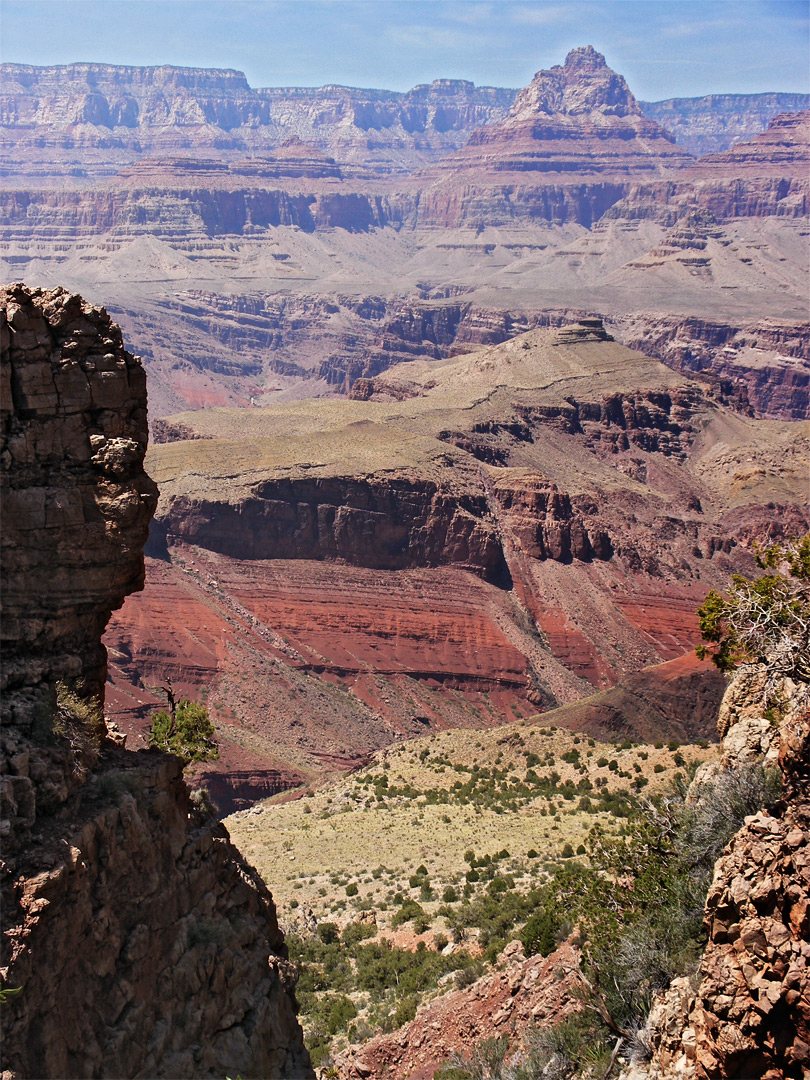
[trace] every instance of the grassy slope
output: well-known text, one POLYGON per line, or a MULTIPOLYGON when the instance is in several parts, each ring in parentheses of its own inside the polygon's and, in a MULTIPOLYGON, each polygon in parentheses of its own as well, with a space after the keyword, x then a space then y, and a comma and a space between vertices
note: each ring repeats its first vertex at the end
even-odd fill
MULTIPOLYGON (((271 886, 283 926, 311 941, 312 922, 334 922, 341 928, 374 917, 376 935, 409 950, 422 941, 433 950, 436 936, 453 937, 447 917, 439 914, 447 886, 455 888, 458 898, 448 906, 461 915, 465 895, 471 900, 487 896, 493 874, 508 879, 510 893, 525 894, 545 881, 568 843, 575 851, 594 827, 621 828, 624 793, 661 791, 679 771, 716 756, 717 747, 604 743, 530 719, 490 731, 455 730, 413 741, 380 752, 366 770, 334 781, 296 801, 281 803, 272 800, 226 819, 233 840, 271 886), (403 899, 417 901, 425 913, 424 928, 410 920, 394 926, 403 899), (495 856, 493 863, 476 871, 481 880, 468 882, 470 850, 478 857, 495 856), (415 871, 424 866, 431 892, 427 894, 415 871), (590 783, 589 793, 572 787, 590 783), (472 777, 484 776, 470 789, 472 777)), ((381 1024, 400 1022, 402 1005, 393 986, 372 994, 350 980, 333 987, 350 998, 359 1016, 348 1029, 343 1022, 336 1042, 324 1033, 324 1007, 335 998, 304 997, 304 1025, 319 1053, 345 1046, 344 1031, 360 1042, 381 1024)), ((464 929, 455 966, 463 969, 490 939, 486 926, 464 929)), ((356 968, 356 946, 331 946, 356 968)), ((436 981, 426 978, 420 1001, 435 991, 436 981)), ((307 961, 312 967, 323 961, 316 947, 307 961)), ((454 966, 452 957, 445 964, 434 976, 454 966)))

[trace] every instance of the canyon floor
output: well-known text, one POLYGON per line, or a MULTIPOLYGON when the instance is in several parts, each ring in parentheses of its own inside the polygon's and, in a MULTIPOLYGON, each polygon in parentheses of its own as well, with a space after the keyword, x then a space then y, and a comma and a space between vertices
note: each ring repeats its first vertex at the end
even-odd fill
MULTIPOLYGON (((233 841, 272 887, 281 923, 305 966, 302 1022, 317 1063, 325 1063, 353 1044, 360 1045, 376 1031, 407 1022, 424 1002, 480 978, 527 917, 520 902, 599 833, 620 828, 632 797, 659 794, 719 754, 716 744, 604 742, 553 725, 551 714, 519 721, 495 731, 459 730, 425 737, 376 753, 366 767, 350 776, 304 792, 294 801, 269 800, 225 819, 233 841), (330 928, 343 937, 342 964, 353 965, 356 947, 391 946, 406 968, 419 969, 418 978, 378 990, 362 985, 347 991, 333 980, 328 998, 311 992, 325 976, 317 945, 334 940, 330 928), (493 898, 514 902, 513 923, 498 929, 496 915, 486 901, 493 898), (331 1026, 327 1007, 343 1000, 346 1022, 331 1026)), ((537 989, 536 1004, 548 990, 543 979, 537 989)))

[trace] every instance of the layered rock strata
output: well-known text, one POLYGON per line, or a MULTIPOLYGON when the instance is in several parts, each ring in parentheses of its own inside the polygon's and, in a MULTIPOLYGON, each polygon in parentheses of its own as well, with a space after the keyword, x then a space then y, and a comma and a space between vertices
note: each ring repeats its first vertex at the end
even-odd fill
POLYGON ((763 93, 759 94, 714 94, 703 97, 669 99, 653 102, 639 102, 645 115, 655 120, 672 133, 679 144, 696 157, 726 151, 736 142, 749 140, 765 129, 772 118, 780 113, 805 111, 810 105, 810 95, 798 93, 763 93))
POLYGON ((3 647, 3 716, 20 725, 32 723, 31 704, 41 689, 46 695, 59 678, 77 682, 85 694, 100 696, 106 676, 106 654, 99 642, 111 610, 119 606, 127 594, 143 586, 143 549, 158 490, 142 469, 147 440, 145 373, 139 361, 124 349, 120 331, 105 312, 60 289, 47 292, 13 284, 0 292, 0 331, 2 347, 2 449, 0 459, 4 520, 2 547, 3 647))
POLYGON ((16 284, 3 291, 3 499, 4 503, 3 626, 7 679, 0 747, 3 933, 0 973, 4 988, 19 990, 4 1006, 4 1077, 179 1076, 265 1075, 303 1077, 312 1075, 295 1014, 294 977, 270 895, 198 799, 190 804, 179 761, 155 751, 128 753, 100 716, 107 656, 99 640, 112 608, 143 583, 143 545, 157 490, 142 468, 146 439, 146 382, 140 363, 123 349, 120 333, 104 312, 61 290, 44 292, 16 284))
POLYGON ((204 154, 222 159, 266 153, 293 137, 352 161, 373 162, 381 172, 401 172, 425 164, 463 145, 471 130, 505 115, 514 99, 514 90, 476 86, 464 80, 438 79, 403 93, 329 85, 318 88, 251 88, 242 72, 226 69, 121 66, 87 63, 48 67, 5 63, 0 70, 0 113, 6 141, 3 147, 12 165, 36 176, 102 175, 142 157, 178 153, 204 154))
MULTIPOLYGON (((219 720, 250 730, 256 767, 276 753, 298 777, 353 755, 356 760, 400 736, 458 725, 478 727, 575 701, 643 667, 677 659, 698 640, 696 610, 709 588, 722 588, 730 572, 750 570, 749 540, 779 531, 803 532, 807 434, 795 425, 746 419, 722 405, 714 391, 618 344, 595 319, 562 328, 537 330, 466 356, 408 363, 362 383, 351 399, 291 402, 250 409, 212 409, 183 414, 162 423, 164 441, 150 449, 150 467, 163 489, 151 550, 155 575, 145 594, 129 601, 110 629, 117 700, 135 724, 152 703, 146 690, 169 676, 186 688, 210 687, 209 701, 219 720)), ((670 713, 679 731, 700 738, 709 715, 685 717, 666 704, 642 723, 655 740, 670 713)), ((577 714, 574 723, 618 725, 616 700, 609 699, 600 715, 577 714)))

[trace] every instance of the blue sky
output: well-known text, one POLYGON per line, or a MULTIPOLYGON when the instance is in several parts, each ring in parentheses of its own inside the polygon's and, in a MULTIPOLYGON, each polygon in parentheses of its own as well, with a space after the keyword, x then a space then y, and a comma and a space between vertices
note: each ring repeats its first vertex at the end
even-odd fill
POLYGON ((403 90, 438 77, 466 78, 478 84, 521 87, 537 70, 561 62, 569 48, 590 43, 606 55, 609 64, 624 75, 638 97, 647 100, 725 92, 808 91, 808 35, 810 2, 803 0, 501 0, 67 0, 0 0, 0 58, 13 63, 50 64, 87 61, 142 65, 163 64, 236 68, 245 72, 252 86, 317 85, 332 83, 403 90))

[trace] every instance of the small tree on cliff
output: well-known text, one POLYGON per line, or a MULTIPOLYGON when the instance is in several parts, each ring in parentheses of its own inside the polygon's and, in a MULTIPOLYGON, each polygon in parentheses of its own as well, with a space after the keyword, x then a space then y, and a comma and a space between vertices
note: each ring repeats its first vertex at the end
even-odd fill
POLYGON ((708 645, 698 645, 696 652, 702 658, 709 656, 720 670, 731 671, 742 663, 767 663, 773 683, 786 676, 801 681, 810 681, 810 534, 800 539, 773 545, 757 553, 757 564, 767 572, 753 581, 740 575, 733 575, 728 597, 712 590, 698 611, 701 633, 708 645))
POLYGON ((186 766, 220 758, 215 730, 205 707, 186 698, 176 701, 173 692, 169 696, 169 711, 163 710, 153 714, 149 735, 150 745, 180 757, 186 766))

